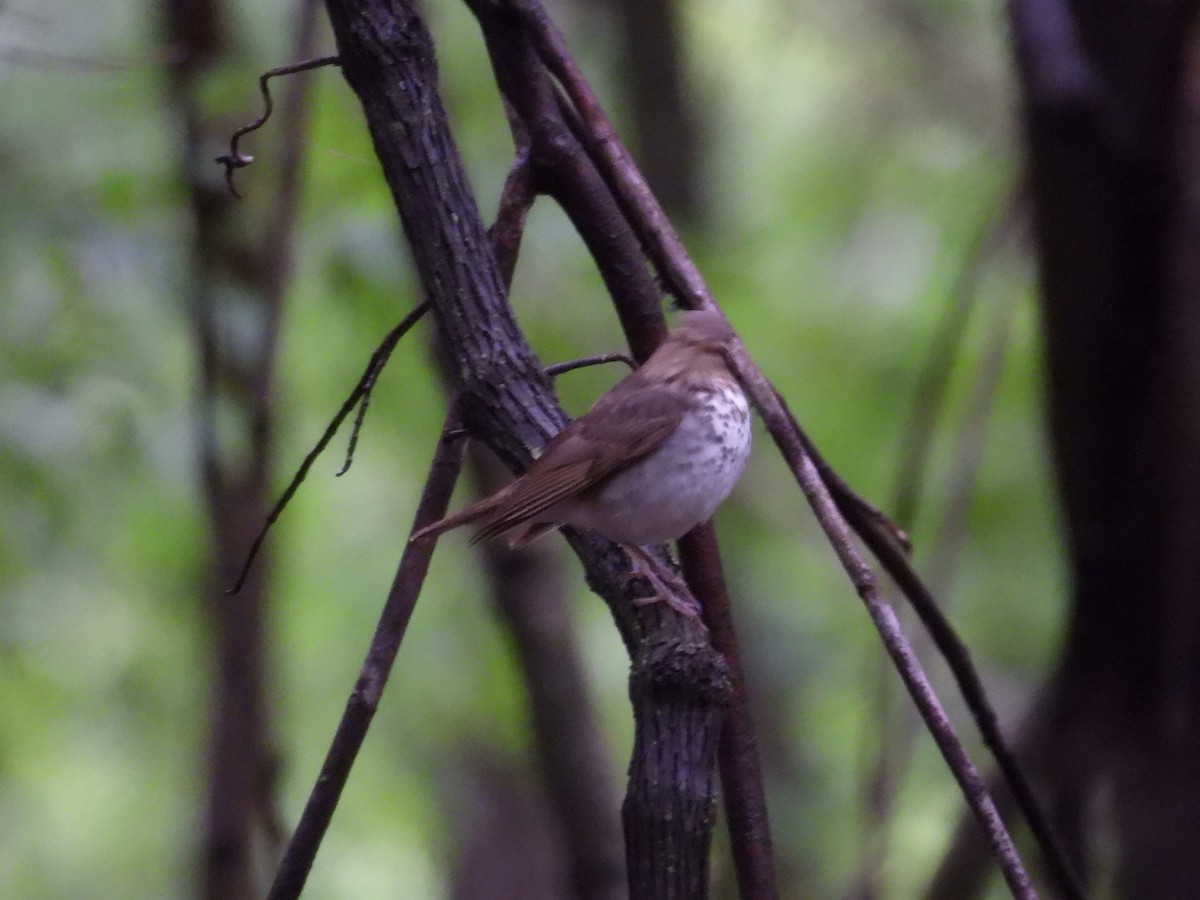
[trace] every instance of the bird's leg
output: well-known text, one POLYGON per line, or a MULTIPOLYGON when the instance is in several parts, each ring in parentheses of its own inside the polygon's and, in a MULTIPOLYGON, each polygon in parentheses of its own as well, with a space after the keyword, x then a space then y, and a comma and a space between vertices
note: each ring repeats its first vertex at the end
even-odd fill
POLYGON ((664 602, 678 613, 692 619, 700 619, 700 609, 692 597, 689 587, 683 579, 659 560, 639 546, 631 545, 622 545, 636 566, 626 579, 644 578, 655 592, 652 596, 634 599, 635 604, 642 605, 657 602, 664 602))

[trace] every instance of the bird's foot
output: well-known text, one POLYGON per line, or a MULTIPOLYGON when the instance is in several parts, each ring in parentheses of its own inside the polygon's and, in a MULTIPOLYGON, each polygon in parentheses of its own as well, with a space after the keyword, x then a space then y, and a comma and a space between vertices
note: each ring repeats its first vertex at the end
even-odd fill
POLYGON ((635 605, 641 606, 664 601, 669 607, 685 617, 700 620, 701 610, 692 595, 689 587, 683 579, 666 565, 640 547, 630 545, 625 548, 637 566, 627 577, 627 582, 636 579, 644 579, 654 592, 651 596, 633 599, 635 605))

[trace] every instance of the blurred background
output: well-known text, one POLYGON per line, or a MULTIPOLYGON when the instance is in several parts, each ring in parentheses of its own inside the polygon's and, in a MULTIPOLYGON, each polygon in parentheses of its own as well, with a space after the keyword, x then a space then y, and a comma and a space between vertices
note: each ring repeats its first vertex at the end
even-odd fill
MULTIPOLYGON (((0 7, 0 871, 5 897, 239 896, 212 875, 241 819, 252 821, 252 871, 263 878, 303 805, 357 672, 411 522, 447 399, 430 356, 431 321, 409 334, 380 379, 352 469, 338 479, 346 434, 332 444, 278 524, 245 594, 221 596, 266 511, 358 378, 373 348, 417 299, 414 275, 354 97, 334 67, 274 83, 281 116, 243 144, 258 162, 235 176, 244 201, 229 200, 214 158, 261 107, 254 80, 263 69, 334 50, 321 10, 297 2, 226 0, 12 0, 0 7), (231 783, 244 807, 221 808, 231 783)), ((1036 284, 1021 188, 1017 89, 1001 5, 971 0, 557 2, 550 9, 679 225, 716 297, 824 454, 852 485, 910 527, 919 563, 967 643, 1010 732, 1021 720, 1058 657, 1069 596, 1044 417, 1036 284)), ((781 886, 786 897, 916 896, 938 867, 962 810, 960 795, 927 736, 911 722, 868 620, 762 428, 747 475, 717 517, 762 747, 781 886)), ((531 745, 528 707, 511 640, 499 625, 480 551, 457 532, 443 539, 378 716, 311 876, 310 897, 505 897, 478 887, 480 862, 524 821, 532 843, 512 846, 530 873, 557 866, 531 745)), ((619 327, 593 268, 565 217, 546 199, 534 208, 511 295, 518 319, 546 363, 622 348, 619 327)), ((511 155, 511 142, 476 24, 462 3, 427 2, 447 103, 486 220, 492 217, 511 155)), ((561 538, 549 538, 542 561, 561 582, 607 755, 615 815, 631 741, 626 656, 604 606, 588 592, 561 538)), ((610 366, 561 377, 563 403, 576 415, 622 374, 610 366)), ((933 675, 979 763, 985 755, 941 665, 933 675)), ((713 891, 734 896, 725 840, 717 827, 713 891)))

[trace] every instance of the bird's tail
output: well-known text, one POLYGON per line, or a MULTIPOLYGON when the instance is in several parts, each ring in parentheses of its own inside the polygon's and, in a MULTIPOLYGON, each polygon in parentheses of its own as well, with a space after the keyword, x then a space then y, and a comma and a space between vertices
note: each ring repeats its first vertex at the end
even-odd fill
POLYGON ((494 510, 496 503, 496 496, 482 499, 458 512, 423 527, 414 533, 410 538, 410 543, 415 543, 422 540, 439 536, 443 533, 465 524, 476 522, 485 517, 494 510))

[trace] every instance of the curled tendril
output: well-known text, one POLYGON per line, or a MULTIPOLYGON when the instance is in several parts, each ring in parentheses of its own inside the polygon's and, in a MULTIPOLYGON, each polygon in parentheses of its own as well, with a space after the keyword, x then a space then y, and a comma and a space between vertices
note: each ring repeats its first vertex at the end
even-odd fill
POLYGON ((239 150, 239 141, 246 135, 261 128, 270 118, 274 106, 268 84, 269 80, 274 77, 288 75, 332 65, 341 65, 338 56, 324 56, 271 69, 263 73, 259 79, 259 85, 264 101, 264 112, 259 118, 237 129, 231 137, 229 153, 217 157, 216 162, 224 166, 226 183, 233 197, 242 199, 234 184, 233 177, 234 171, 248 166, 253 162, 254 157, 239 150))

